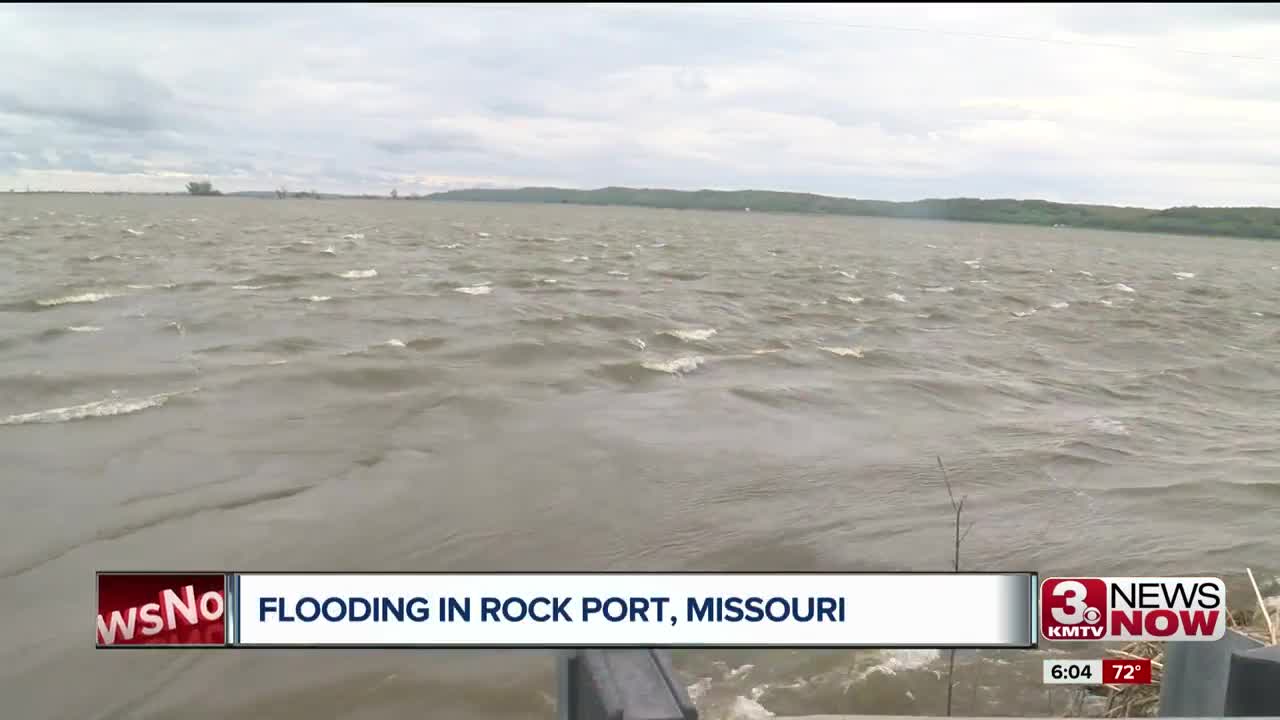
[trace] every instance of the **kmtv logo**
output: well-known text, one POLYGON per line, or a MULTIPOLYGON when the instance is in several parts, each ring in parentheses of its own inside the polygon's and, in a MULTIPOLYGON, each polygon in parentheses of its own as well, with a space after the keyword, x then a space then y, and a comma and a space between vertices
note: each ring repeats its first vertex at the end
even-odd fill
POLYGON ((1041 591, 1041 635, 1047 641, 1088 641, 1111 640, 1138 641, 1211 641, 1224 637, 1226 625, 1225 586, 1218 578, 1049 578, 1043 583, 1041 591))

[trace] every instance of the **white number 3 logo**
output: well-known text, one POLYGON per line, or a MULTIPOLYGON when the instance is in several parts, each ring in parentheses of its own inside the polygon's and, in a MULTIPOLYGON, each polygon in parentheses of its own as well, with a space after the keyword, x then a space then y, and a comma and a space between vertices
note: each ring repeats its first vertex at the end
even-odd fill
POLYGON ((1084 601, 1086 594, 1086 588, 1081 582, 1068 580, 1057 584, 1052 592, 1056 596, 1065 596, 1064 608, 1052 608, 1051 613, 1055 622, 1066 625, 1073 625, 1078 624, 1085 620, 1085 615, 1088 607, 1084 601))

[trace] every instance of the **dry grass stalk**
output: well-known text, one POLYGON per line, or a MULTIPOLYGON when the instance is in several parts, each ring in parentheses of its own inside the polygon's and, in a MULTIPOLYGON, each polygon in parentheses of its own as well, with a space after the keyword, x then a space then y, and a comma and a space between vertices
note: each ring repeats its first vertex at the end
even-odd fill
MULTIPOLYGON (((1133 659, 1151 659, 1145 656, 1138 655, 1124 650, 1108 650, 1108 653, 1118 657, 1121 657, 1133 659)), ((1152 662, 1153 669, 1163 669, 1163 663, 1152 658, 1152 662)))
POLYGON ((1255 594, 1259 609, 1266 624, 1271 645, 1277 645, 1277 639, 1276 628, 1272 621, 1267 607, 1262 597, 1261 592, 1250 568, 1246 568, 1246 572, 1255 594))

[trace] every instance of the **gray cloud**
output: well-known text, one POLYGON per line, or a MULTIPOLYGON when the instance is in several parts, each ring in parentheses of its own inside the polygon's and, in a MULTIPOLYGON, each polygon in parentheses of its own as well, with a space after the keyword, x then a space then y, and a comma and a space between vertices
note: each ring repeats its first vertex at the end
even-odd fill
POLYGON ((439 130, 424 129, 415 131, 399 139, 374 141, 374 146, 387 153, 395 155, 413 155, 421 153, 447 154, 454 153, 483 153, 485 147, 481 139, 469 133, 463 131, 443 129, 439 130))
POLYGON ((104 70, 69 66, 57 67, 44 66, 24 73, 8 73, 0 81, 0 113, 28 116, 65 122, 90 129, 140 131, 157 128, 170 119, 174 94, 167 87, 131 69, 104 70))
POLYGON ((895 199, 929 196, 1033 196, 1093 202, 1275 204, 1273 129, 1280 125, 1280 83, 1273 64, 1225 57, 1273 54, 1280 13, 1265 6, 669 6, 313 6, 27 6, 0 7, 0 65, 22 71, 0 74, 0 185, 49 182, 88 189, 175 189, 186 175, 212 178, 223 189, 266 189, 280 184, 346 192, 426 191, 456 186, 542 184, 776 188, 895 199), (1178 54, 1177 48, 1204 50, 1205 56, 1178 54), (1044 41, 998 39, 990 35, 1040 38, 1044 41))

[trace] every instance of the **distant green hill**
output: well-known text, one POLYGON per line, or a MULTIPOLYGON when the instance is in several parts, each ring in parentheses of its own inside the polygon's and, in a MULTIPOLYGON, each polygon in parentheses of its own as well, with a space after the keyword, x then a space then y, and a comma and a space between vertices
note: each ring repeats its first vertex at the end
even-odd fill
POLYGON ((1021 224, 1161 233, 1212 235, 1280 239, 1280 208, 1217 208, 1183 207, 1164 210, 1096 205, 1078 205, 1035 200, 953 198, 898 202, 861 200, 804 193, 761 191, 684 191, 614 187, 592 190, 529 187, 509 190, 483 189, 449 191, 425 196, 431 200, 548 203, 737 211, 802 213, 1021 224))

